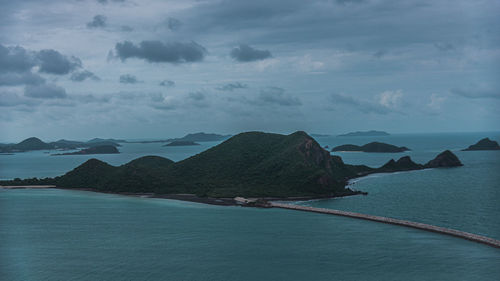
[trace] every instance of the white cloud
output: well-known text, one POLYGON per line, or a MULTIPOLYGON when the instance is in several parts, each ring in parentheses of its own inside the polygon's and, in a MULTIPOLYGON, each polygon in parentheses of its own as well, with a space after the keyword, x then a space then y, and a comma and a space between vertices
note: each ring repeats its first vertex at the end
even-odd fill
POLYGON ((402 90, 397 90, 395 91, 385 91, 380 94, 379 95, 379 103, 384 106, 390 108, 397 108, 400 106, 403 95, 402 90))

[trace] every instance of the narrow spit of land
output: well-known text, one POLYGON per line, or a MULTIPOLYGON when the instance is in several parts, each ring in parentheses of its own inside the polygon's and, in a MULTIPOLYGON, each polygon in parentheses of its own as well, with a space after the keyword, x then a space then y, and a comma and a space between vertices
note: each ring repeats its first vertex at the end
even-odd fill
POLYGON ((270 207, 282 208, 287 209, 311 212, 319 213, 342 216, 367 220, 409 227, 427 231, 439 233, 453 236, 484 244, 494 247, 500 248, 500 241, 492 238, 470 233, 447 228, 409 221, 377 216, 363 214, 359 213, 336 210, 332 209, 318 208, 296 205, 272 202, 270 202, 270 207))

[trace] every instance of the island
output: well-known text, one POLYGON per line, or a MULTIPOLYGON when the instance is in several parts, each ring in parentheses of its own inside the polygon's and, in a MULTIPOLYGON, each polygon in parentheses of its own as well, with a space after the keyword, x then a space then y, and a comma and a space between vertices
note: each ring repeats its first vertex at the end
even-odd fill
POLYGON ((143 144, 154 143, 162 143, 178 141, 202 142, 220 141, 228 139, 232 135, 222 135, 218 134, 208 133, 199 132, 199 133, 188 134, 183 137, 179 138, 162 139, 158 140, 133 141, 126 141, 129 143, 139 143, 143 144))
POLYGON ((468 148, 461 150, 464 151, 469 151, 488 150, 500 150, 500 147, 497 141, 491 140, 489 138, 485 138, 483 139, 482 139, 475 144, 474 145, 470 145, 468 148))
POLYGON ((443 167, 455 167, 463 165, 451 151, 445 151, 424 165, 414 163, 407 155, 397 161, 391 160, 378 169, 362 165, 352 165, 344 163, 341 157, 333 155, 323 148, 311 137, 304 132, 299 131, 289 135, 255 132, 242 133, 232 137, 226 141, 199 154, 178 162, 156 156, 141 157, 121 166, 113 166, 96 159, 90 159, 66 174, 53 178, 0 181, 0 185, 53 185, 59 188, 82 189, 103 192, 133 194, 145 194, 149 196, 194 201, 215 204, 235 204, 234 197, 264 198, 265 200, 298 198, 307 199, 345 196, 367 193, 353 190, 348 185, 348 180, 376 173, 383 173, 443 167))
POLYGON ((44 142, 38 138, 34 137, 30 137, 16 144, 5 144, 0 146, 0 153, 6 153, 21 152, 41 150, 52 150, 57 149, 62 150, 82 148, 86 148, 99 146, 110 145, 117 147, 122 145, 115 142, 109 140, 97 139, 91 140, 87 142, 75 141, 67 140, 63 139, 53 142, 44 142))
POLYGON ((4 153, 19 152, 29 151, 36 150, 45 150, 52 149, 55 147, 54 146, 48 143, 46 143, 35 137, 30 137, 16 144, 4 145, 0 147, 0 152, 4 153))
POLYGON ((371 130, 369 131, 360 131, 352 132, 344 134, 338 135, 338 137, 357 137, 376 136, 389 136, 390 134, 386 132, 382 131, 371 130))
POLYGON ((366 152, 387 153, 398 153, 400 152, 409 151, 410 149, 406 147, 399 147, 394 145, 378 142, 373 142, 360 146, 351 144, 347 144, 334 147, 331 151, 334 152, 342 151, 359 152, 366 152))
POLYGON ((118 150, 115 146, 111 145, 102 145, 100 146, 95 146, 88 148, 79 150, 79 151, 67 153, 56 154, 52 154, 52 156, 73 155, 82 155, 103 154, 118 154, 119 152, 118 150))
POLYGON ((180 141, 174 141, 162 146, 191 146, 200 145, 200 144, 193 141, 182 141, 178 140, 180 141))
POLYGON ((167 141, 169 142, 178 141, 184 141, 201 142, 205 142, 220 141, 228 139, 232 135, 223 135, 210 133, 198 132, 200 133, 196 133, 188 134, 181 138, 168 139, 167 141))

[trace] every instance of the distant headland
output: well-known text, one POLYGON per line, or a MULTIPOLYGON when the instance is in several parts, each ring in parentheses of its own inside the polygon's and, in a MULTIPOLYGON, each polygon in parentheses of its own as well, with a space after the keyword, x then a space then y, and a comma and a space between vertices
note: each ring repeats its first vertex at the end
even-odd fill
POLYGON ((390 134, 384 131, 381 131, 372 130, 368 131, 361 131, 351 132, 344 134, 336 135, 339 137, 356 137, 375 136, 389 136, 390 134))
POLYGON ((128 141, 128 143, 162 143, 178 141, 200 142, 222 141, 227 139, 232 136, 230 135, 223 135, 211 133, 198 132, 200 133, 194 133, 185 135, 184 137, 178 138, 173 138, 160 140, 140 141, 128 141))
POLYGON ((360 146, 351 144, 347 144, 334 147, 331 151, 333 152, 344 151, 361 152, 392 153, 396 153, 400 152, 409 151, 410 149, 406 147, 399 147, 394 145, 378 142, 373 142, 360 146))
POLYGON ((177 162, 157 156, 142 157, 120 166, 113 166, 96 159, 91 159, 64 175, 54 178, 1 181, 0 185, 54 185, 59 188, 82 189, 111 193, 146 194, 153 196, 216 204, 232 204, 235 197, 281 198, 279 199, 302 198, 307 199, 345 196, 366 193, 350 189, 347 185, 350 179, 376 173, 385 173, 432 168, 462 166, 460 161, 451 151, 445 151, 424 165, 415 163, 407 155, 396 161, 391 160, 379 168, 372 168, 365 165, 346 165, 339 156, 332 155, 324 149, 311 137, 304 132, 299 131, 289 135, 285 135, 257 132, 242 133, 232 137, 226 141, 190 158, 177 162))
POLYGON ((486 138, 482 139, 475 144, 474 145, 470 145, 468 148, 461 150, 464 151, 468 151, 487 150, 500 150, 500 146, 499 146, 498 142, 489 139, 489 138, 486 138))

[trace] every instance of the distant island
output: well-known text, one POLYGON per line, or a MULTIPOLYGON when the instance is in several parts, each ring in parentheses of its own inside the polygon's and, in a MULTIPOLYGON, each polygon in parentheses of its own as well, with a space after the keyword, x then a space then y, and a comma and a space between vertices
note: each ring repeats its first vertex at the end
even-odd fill
POLYGON ((500 150, 500 146, 499 146, 498 142, 489 139, 489 138, 486 138, 482 139, 475 144, 474 145, 470 145, 468 148, 461 150, 464 151, 468 151, 487 150, 500 150))
POLYGON ((0 146, 0 153, 5 153, 22 152, 40 150, 67 149, 87 148, 106 145, 109 145, 117 147, 122 145, 115 142, 108 140, 100 139, 96 139, 86 142, 74 141, 66 140, 62 139, 57 141, 48 143, 44 142, 38 138, 34 137, 31 137, 16 144, 5 144, 0 146))
POLYGON ((102 145, 100 146, 96 146, 80 150, 81 151, 67 153, 57 154, 53 154, 53 156, 68 155, 82 155, 103 154, 118 154, 119 152, 117 148, 115 146, 111 145, 102 145))
POLYGON ((171 142, 176 141, 183 141, 202 142, 221 141, 229 138, 232 135, 222 135, 210 133, 206 133, 201 132, 197 133, 189 134, 181 138, 168 139, 167 141, 171 142))
POLYGON ((164 146, 193 146, 200 145, 200 144, 193 141, 182 141, 178 140, 180 141, 174 141, 170 143, 163 145, 164 146))
POLYGON ((374 136, 389 136, 390 134, 386 132, 382 131, 371 130, 369 131, 360 131, 352 132, 344 134, 338 135, 340 137, 355 137, 374 136))
POLYGON ((378 142, 373 142, 360 146, 351 144, 347 144, 334 147, 331 151, 333 152, 342 151, 362 152, 385 153, 396 153, 400 152, 409 151, 410 149, 406 147, 400 147, 389 144, 378 142))
POLYGON ((373 168, 363 165, 346 165, 339 156, 333 156, 325 150, 311 137, 304 132, 299 131, 289 135, 285 135, 256 132, 241 133, 220 144, 190 158, 175 163, 168 159, 156 156, 141 157, 121 166, 113 166, 96 159, 91 159, 62 176, 53 178, 0 181, 0 185, 32 185, 36 184, 53 185, 62 188, 89 189, 102 192, 137 194, 153 194, 157 197, 171 198, 217 204, 234 204, 233 198, 239 196, 265 198, 321 198, 362 194, 363 192, 350 189, 347 185, 350 179, 370 174, 414 170, 429 168, 462 166, 460 161, 451 151, 445 151, 424 165, 414 163, 407 155, 396 161, 392 160, 379 168, 373 168))
POLYGON ((232 136, 230 135, 224 135, 209 133, 204 133, 202 132, 198 133, 188 134, 183 137, 179 138, 173 138, 161 140, 141 141, 128 141, 128 143, 162 143, 178 141, 202 142, 219 141, 225 140, 232 136))

